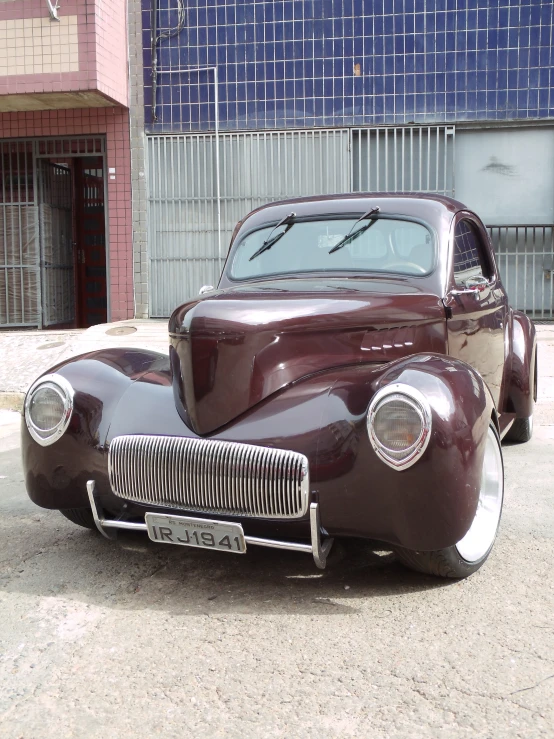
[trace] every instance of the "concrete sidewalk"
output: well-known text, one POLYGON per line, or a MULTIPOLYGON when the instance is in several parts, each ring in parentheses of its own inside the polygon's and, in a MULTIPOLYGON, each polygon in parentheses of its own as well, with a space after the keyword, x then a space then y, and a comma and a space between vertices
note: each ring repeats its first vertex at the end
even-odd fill
MULTIPOLYGON (((84 330, 48 331, 17 331, 0 332, 0 409, 21 410, 25 393, 35 378, 63 359, 99 349, 119 346, 152 349, 161 353, 168 353, 167 319, 131 320, 108 324, 103 324, 84 330)), ((543 381, 539 386, 539 397, 554 398, 554 324, 537 325, 539 359, 543 381)))
POLYGON ((152 349, 161 353, 168 354, 168 345, 167 320, 131 320, 107 324, 101 324, 88 329, 57 331, 8 331, 0 332, 0 409, 21 410, 25 393, 28 388, 37 377, 62 360, 91 351, 118 346, 152 349))

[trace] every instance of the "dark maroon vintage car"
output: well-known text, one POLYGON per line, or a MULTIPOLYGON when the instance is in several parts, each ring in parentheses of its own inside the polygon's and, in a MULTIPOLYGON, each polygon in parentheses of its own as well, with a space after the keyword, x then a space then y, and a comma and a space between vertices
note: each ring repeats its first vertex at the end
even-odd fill
POLYGON ((536 339, 531 320, 509 307, 488 236, 481 220, 458 201, 434 195, 372 194, 308 198, 276 203, 257 209, 237 225, 218 288, 202 288, 200 296, 176 309, 169 322, 170 357, 142 350, 116 349, 92 352, 59 364, 34 384, 26 396, 22 446, 27 488, 32 501, 111 538, 121 529, 145 531, 153 541, 242 553, 252 544, 311 553, 318 567, 324 567, 334 537, 361 537, 382 549, 392 549, 407 566, 426 573, 459 578, 473 573, 486 560, 494 543, 503 504, 502 436, 520 442, 530 439, 536 387, 536 339))

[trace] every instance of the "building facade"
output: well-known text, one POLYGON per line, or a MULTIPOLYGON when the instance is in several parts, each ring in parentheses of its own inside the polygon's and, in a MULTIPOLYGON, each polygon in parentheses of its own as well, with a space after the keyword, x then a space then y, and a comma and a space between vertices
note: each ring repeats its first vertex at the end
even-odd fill
POLYGON ((195 295, 203 284, 217 283, 235 222, 257 205, 286 197, 341 192, 417 190, 452 195, 476 210, 488 226, 512 303, 537 318, 553 319, 554 247, 554 3, 550 0, 131 0, 66 0, 58 10, 47 0, 0 0, 0 328, 86 326, 107 320, 168 316, 175 305, 195 295))
POLYGON ((66 0, 59 9, 45 0, 0 1, 0 328, 89 326, 101 322, 133 317, 133 301, 127 21, 125 4, 117 0, 66 0))
POLYGON ((131 15, 141 13, 141 25, 131 37, 131 52, 138 60, 132 78, 132 150, 138 166, 134 178, 135 286, 140 286, 137 310, 143 315, 166 316, 177 303, 196 294, 202 283, 216 284, 235 222, 250 209, 269 200, 316 193, 419 190, 453 195, 477 210, 488 225, 512 302, 536 317, 552 318, 554 191, 554 4, 549 0, 239 0, 133 0, 131 15))

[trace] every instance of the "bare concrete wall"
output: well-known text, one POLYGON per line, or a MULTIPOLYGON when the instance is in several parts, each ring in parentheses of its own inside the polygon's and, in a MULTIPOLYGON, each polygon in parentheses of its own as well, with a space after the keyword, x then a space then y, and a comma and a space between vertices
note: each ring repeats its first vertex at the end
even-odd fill
POLYGON ((131 163, 133 258, 133 266, 135 301, 135 318, 148 318, 148 280, 146 190, 145 167, 144 99, 143 88, 142 33, 141 0, 128 0, 129 30, 130 113, 131 163))

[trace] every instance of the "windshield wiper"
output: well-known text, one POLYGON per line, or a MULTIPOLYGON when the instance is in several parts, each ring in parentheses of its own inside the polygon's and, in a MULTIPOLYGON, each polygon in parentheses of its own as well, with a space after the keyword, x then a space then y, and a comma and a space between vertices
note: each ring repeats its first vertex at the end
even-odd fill
POLYGON ((249 262, 264 252, 268 250, 290 230, 294 224, 294 220, 296 216, 296 212, 291 212, 279 221, 274 227, 259 249, 250 257, 249 262), (283 231, 272 238, 272 234, 282 225, 288 226, 283 231))
POLYGON ((340 249, 348 242, 358 237, 375 223, 377 219, 373 218, 369 223, 354 231, 353 230, 358 223, 369 218, 380 211, 380 208, 377 206, 372 208, 355 221, 347 235, 344 236, 328 253, 330 254, 340 249))

